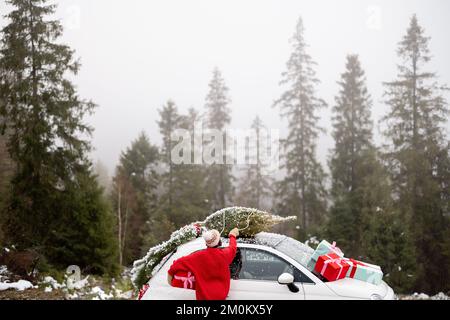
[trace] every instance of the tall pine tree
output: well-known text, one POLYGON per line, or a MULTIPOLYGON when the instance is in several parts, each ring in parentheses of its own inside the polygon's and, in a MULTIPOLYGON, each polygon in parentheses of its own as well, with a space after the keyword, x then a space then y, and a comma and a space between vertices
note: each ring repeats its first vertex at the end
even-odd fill
POLYGON ((182 118, 175 103, 169 100, 165 106, 159 111, 160 115, 160 119, 158 123, 163 141, 161 152, 161 160, 166 168, 166 171, 163 175, 163 182, 165 189, 165 191, 161 199, 159 206, 168 214, 172 214, 174 207, 174 191, 177 186, 175 184, 175 164, 172 158, 172 151, 176 143, 171 139, 176 130, 181 128, 181 122, 182 118))
POLYGON ((249 153, 253 153, 255 159, 248 159, 253 161, 249 164, 248 164, 239 186, 239 195, 236 197, 238 205, 242 206, 268 210, 269 205, 268 204, 273 192, 272 188, 273 180, 268 174, 267 170, 268 164, 264 161, 263 156, 268 154, 268 149, 269 147, 263 139, 267 139, 267 129, 258 115, 254 120, 251 127, 254 133, 255 142, 253 146, 248 146, 249 153), (250 148, 254 148, 254 150, 250 150, 250 148))
POLYGON ((448 185, 442 181, 442 177, 448 177, 448 162, 450 151, 444 128, 449 112, 448 104, 444 97, 444 91, 448 88, 438 84, 436 74, 427 70, 427 63, 431 60, 428 46, 430 38, 426 36, 415 15, 411 18, 407 33, 400 42, 397 52, 401 61, 396 79, 385 84, 386 102, 390 109, 384 120, 386 125, 385 134, 390 142, 386 154, 393 183, 397 206, 405 222, 411 225, 417 253, 418 274, 416 289, 430 293, 449 289, 450 278, 448 249, 449 242, 448 233, 450 226, 448 185))
MULTIPOLYGON (((0 132, 0 243, 3 243, 4 239, 3 232, 3 224, 5 217, 5 210, 10 194, 10 180, 13 175, 14 171, 14 165, 10 157, 7 147, 7 135, 0 132)), ((0 116, 0 129, 4 119, 0 116)))
MULTIPOLYGON (((1 129, 4 124, 5 118, 0 115, 0 243, 4 242, 3 228, 5 216, 5 212, 10 194, 10 187, 11 179, 14 173, 14 169, 15 167, 12 161, 7 148, 8 136, 7 132, 2 132, 1 129)), ((0 105, 2 102, 0 99, 0 105)), ((1 111, 1 105, 0 108, 1 111)))
POLYGON ((180 182, 180 188, 177 193, 177 205, 185 211, 183 222, 182 220, 179 226, 187 224, 193 221, 204 220, 209 213, 210 215, 209 188, 206 181, 207 175, 207 168, 204 166, 199 164, 195 164, 194 151, 195 153, 194 136, 200 134, 195 130, 198 130, 200 126, 200 116, 197 110, 190 108, 187 115, 182 115, 181 128, 187 130, 191 138, 191 144, 190 163, 178 165, 177 170, 178 181, 180 182))
POLYGON ((44 0, 9 0, 12 10, 6 17, 8 23, 2 31, 0 50, 0 102, 0 116, 6 117, 6 130, 10 133, 8 137, 8 151, 17 168, 12 183, 12 195, 8 205, 6 228, 10 241, 22 248, 32 247, 44 254, 55 264, 65 267, 73 263, 97 272, 114 271, 113 257, 116 249, 111 223, 112 215, 102 196, 102 191, 91 172, 91 165, 86 156, 91 144, 82 138, 90 134, 92 130, 83 120, 84 116, 92 112, 95 106, 92 102, 81 99, 68 76, 76 74, 80 66, 73 56, 74 52, 66 45, 60 44, 59 39, 63 31, 60 22, 50 19, 56 8, 44 0))
POLYGON ((367 223, 367 219, 363 215, 365 211, 363 205, 365 191, 371 192, 371 188, 376 188, 377 184, 370 187, 363 185, 368 175, 374 172, 372 166, 376 160, 367 158, 374 156, 372 138, 372 124, 370 108, 372 104, 370 95, 367 90, 365 75, 362 69, 357 55, 348 55, 346 62, 346 69, 338 83, 341 89, 335 99, 335 105, 333 109, 333 135, 335 142, 335 146, 331 154, 330 167, 332 178, 332 188, 331 193, 333 204, 330 210, 330 219, 328 225, 328 236, 337 241, 344 247, 348 253, 354 256, 361 254, 362 238, 364 227, 367 223))
POLYGON ((333 109, 333 135, 335 142, 330 161, 330 166, 332 177, 332 186, 331 193, 333 204, 330 210, 330 216, 326 230, 327 237, 338 242, 347 255, 381 265, 387 280, 397 291, 406 292, 410 289, 414 279, 415 268, 414 264, 415 260, 414 249, 408 229, 404 225, 397 211, 393 207, 390 182, 377 151, 372 142, 371 98, 367 90, 365 74, 361 66, 357 55, 348 55, 346 63, 346 69, 338 83, 340 87, 339 93, 336 97, 333 109))
MULTIPOLYGON (((226 129, 231 121, 231 111, 228 106, 231 101, 228 95, 229 90, 225 83, 221 73, 217 67, 213 72, 213 77, 209 84, 209 91, 207 95, 205 104, 206 110, 206 124, 208 129, 219 130, 221 133, 222 144, 216 144, 224 146, 223 150, 215 150, 215 152, 220 152, 221 163, 215 163, 210 165, 208 169, 207 182, 211 194, 210 198, 213 211, 226 207, 231 202, 234 192, 232 170, 232 166, 226 163, 226 143, 227 139, 226 134, 226 129)), ((207 141, 206 143, 212 143, 207 141)))
POLYGON ((116 174, 113 180, 113 188, 111 196, 113 207, 117 217, 117 231, 119 246, 119 262, 124 265, 128 265, 140 256, 145 236, 145 224, 150 218, 156 207, 157 197, 156 191, 158 183, 158 176, 156 172, 156 167, 159 160, 159 151, 157 147, 151 144, 149 139, 146 134, 142 132, 136 140, 121 155, 119 164, 116 169, 116 174))
POLYGON ((205 171, 202 166, 193 164, 193 154, 192 143, 190 150, 182 150, 184 155, 185 151, 189 159, 188 163, 177 163, 172 157, 173 152, 180 141, 173 141, 175 130, 182 129, 188 131, 191 138, 193 137, 195 123, 198 119, 198 114, 194 109, 190 109, 188 115, 180 115, 176 106, 173 102, 169 102, 160 112, 161 118, 158 122, 163 139, 162 156, 166 171, 163 175, 163 183, 164 189, 161 194, 159 208, 158 210, 162 216, 166 216, 175 227, 178 228, 205 217, 209 210, 208 197, 205 181, 205 171))
POLYGON ((318 126, 319 118, 317 114, 320 109, 326 107, 326 102, 317 96, 317 86, 319 82, 314 69, 315 63, 307 52, 307 45, 304 38, 304 29, 301 17, 297 24, 295 33, 291 40, 293 51, 287 63, 287 71, 282 74, 283 78, 280 84, 288 86, 286 90, 279 99, 275 102, 274 106, 280 106, 282 116, 288 120, 288 137, 281 142, 284 149, 284 167, 286 174, 284 178, 279 184, 277 192, 279 200, 280 212, 287 215, 297 215, 301 226, 300 237, 304 237, 309 228, 319 224, 322 220, 326 213, 326 206, 325 173, 316 156, 316 143, 319 133, 324 130, 318 126))

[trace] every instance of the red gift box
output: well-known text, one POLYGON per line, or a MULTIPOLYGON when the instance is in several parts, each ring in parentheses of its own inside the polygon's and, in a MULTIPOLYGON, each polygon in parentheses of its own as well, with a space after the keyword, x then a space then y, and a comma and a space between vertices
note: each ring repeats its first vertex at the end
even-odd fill
POLYGON ((319 256, 319 257, 315 266, 315 271, 319 273, 326 279, 330 281, 333 281, 345 278, 350 266, 345 260, 334 253, 330 253, 325 255, 319 256))
POLYGON ((172 286, 175 287, 195 290, 195 279, 194 275, 190 272, 177 272, 179 273, 175 274, 172 280, 172 286))

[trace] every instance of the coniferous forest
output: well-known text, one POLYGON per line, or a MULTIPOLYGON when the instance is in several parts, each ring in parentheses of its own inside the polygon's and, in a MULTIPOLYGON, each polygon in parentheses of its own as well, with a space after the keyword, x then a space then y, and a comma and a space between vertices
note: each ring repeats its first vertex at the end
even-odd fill
POLYGON ((247 106, 255 114, 246 129, 257 139, 250 147, 256 156, 251 164, 239 166, 226 161, 228 145, 224 142, 233 120, 240 117, 239 108, 233 108, 233 87, 227 83, 227 71, 219 65, 211 69, 210 80, 197 85, 203 89, 203 106, 178 106, 176 88, 160 104, 143 106, 158 110, 158 117, 146 121, 159 135, 150 135, 145 127, 122 151, 112 172, 99 160, 92 158, 92 139, 96 129, 88 119, 100 106, 90 97, 82 95, 75 84, 83 59, 63 38, 65 31, 63 23, 54 17, 58 6, 50 0, 0 0, 0 6, 4 21, 0 34, 0 251, 0 259, 9 250, 30 255, 37 270, 48 273, 65 271, 68 265, 78 265, 84 273, 113 279, 144 255, 149 248, 168 239, 171 233, 192 222, 204 220, 210 214, 225 207, 240 206, 256 208, 284 216, 297 216, 296 222, 284 225, 275 230, 304 242, 312 238, 333 240, 349 255, 381 266, 387 283, 398 293, 423 292, 429 294, 450 293, 450 95, 448 86, 439 75, 450 73, 448 69, 433 70, 432 63, 437 54, 431 49, 448 44, 436 44, 418 12, 410 17, 396 43, 397 51, 390 52, 392 63, 379 63, 378 68, 389 70, 387 78, 377 79, 383 88, 382 97, 374 96, 368 81, 372 75, 366 73, 362 54, 348 52, 341 64, 341 73, 334 76, 334 99, 325 98, 321 92, 320 64, 309 44, 309 28, 300 11, 297 21, 292 21, 292 33, 277 35, 290 43, 290 53, 285 58, 285 68, 274 81, 279 82, 279 93, 268 106, 247 106), (176 162, 174 151, 180 140, 172 138, 181 130, 191 137, 197 135, 199 127, 217 130, 225 151, 211 151, 213 139, 202 139, 199 147, 217 161, 211 163, 197 162, 194 154, 198 144, 183 155, 188 162, 176 162), (279 118, 284 127, 279 142, 279 168, 267 175, 267 164, 259 157, 264 151, 262 132, 273 127, 259 116, 258 108, 270 108, 273 118, 279 118), (325 161, 321 161, 317 150, 324 134, 334 141, 325 161), (387 109, 378 122, 373 118, 374 106, 381 104, 387 109), (331 125, 325 129, 320 120, 324 111, 331 115, 331 125), (373 138, 377 129, 382 139, 373 138))

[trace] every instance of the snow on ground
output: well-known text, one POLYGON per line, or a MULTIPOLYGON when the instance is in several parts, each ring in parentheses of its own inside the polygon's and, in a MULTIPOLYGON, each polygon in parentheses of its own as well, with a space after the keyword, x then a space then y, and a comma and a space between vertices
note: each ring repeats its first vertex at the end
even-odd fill
POLYGON ((68 300, 76 300, 80 298, 78 294, 75 292, 76 293, 68 294, 64 297, 68 300))
POLYGON ((400 295, 399 298, 401 300, 450 300, 450 297, 442 292, 440 292, 437 294, 433 296, 430 296, 424 293, 417 293, 417 292, 411 295, 400 295))
POLYGON ((114 288, 114 294, 115 298, 119 299, 123 299, 128 300, 133 298, 133 291, 131 290, 123 292, 122 290, 114 288))
POLYGON ((3 265, 0 265, 0 282, 2 282, 6 280, 9 276, 9 273, 7 267, 3 265))
POLYGON ((45 292, 50 292, 54 289, 60 289, 64 287, 64 285, 57 282, 54 278, 50 276, 46 276, 45 278, 44 276, 43 284, 47 284, 46 291, 48 287, 49 289, 45 292))
POLYGON ((114 296, 112 293, 106 294, 103 289, 98 286, 92 288, 90 293, 95 295, 93 298, 93 300, 109 300, 114 298, 114 296))
POLYGON ((11 275, 6 266, 2 265, 0 265, 0 291, 2 291, 12 289, 22 291, 33 287, 33 284, 31 282, 24 280, 20 280, 16 282, 11 282, 10 283, 9 278, 11 275))
POLYGON ((89 274, 86 278, 79 280, 73 283, 70 283, 69 279, 67 279, 68 287, 77 290, 81 290, 85 288, 85 287, 89 285, 89 280, 88 282, 89 276, 89 274))
POLYGON ((118 283, 113 279, 111 284, 104 283, 103 279, 88 275, 86 277, 76 281, 66 275, 63 281, 60 283, 54 278, 48 275, 44 277, 34 286, 31 282, 24 280, 19 280, 14 283, 12 279, 17 280, 17 277, 8 270, 6 266, 0 265, 0 290, 5 294, 7 290, 18 291, 24 291, 32 288, 37 292, 27 296, 35 296, 38 291, 53 297, 58 297, 69 300, 76 299, 110 300, 111 299, 132 299, 133 290, 131 290, 130 274, 130 270, 126 268, 121 276, 118 283))
POLYGON ((10 283, 6 282, 0 282, 0 291, 11 289, 15 289, 19 291, 23 291, 25 290, 33 287, 33 285, 31 282, 24 280, 18 280, 20 281, 10 283))

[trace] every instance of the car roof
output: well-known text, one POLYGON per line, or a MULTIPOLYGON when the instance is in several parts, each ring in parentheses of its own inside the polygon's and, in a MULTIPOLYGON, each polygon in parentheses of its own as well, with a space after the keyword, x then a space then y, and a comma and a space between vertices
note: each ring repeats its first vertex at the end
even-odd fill
MULTIPOLYGON (((278 250, 291 257, 303 264, 307 263, 308 257, 315 251, 307 245, 285 235, 265 232, 257 233, 254 238, 237 238, 237 244, 249 244, 266 246, 278 250)), ((203 239, 204 238, 199 237, 182 245, 176 250, 179 255, 186 255, 199 250, 207 248, 203 239)), ((227 238, 222 238, 222 242, 226 244, 230 240, 227 238)))

